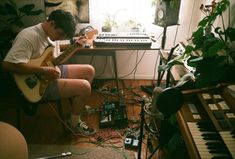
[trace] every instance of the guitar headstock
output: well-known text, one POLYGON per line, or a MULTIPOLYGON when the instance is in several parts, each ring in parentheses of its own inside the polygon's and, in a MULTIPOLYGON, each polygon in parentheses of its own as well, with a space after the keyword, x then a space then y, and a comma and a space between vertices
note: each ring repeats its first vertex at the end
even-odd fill
POLYGON ((90 30, 86 32, 86 34, 78 36, 80 37, 73 38, 73 41, 69 41, 72 43, 70 44, 60 45, 60 50, 64 49, 63 50, 63 54, 62 52, 58 57, 53 60, 55 62, 53 63, 59 64, 63 63, 70 57, 80 49, 78 48, 87 48, 88 45, 89 47, 93 45, 93 40, 95 39, 95 35, 99 34, 98 33, 98 30, 94 29, 90 29, 90 30))
POLYGON ((92 29, 94 28, 90 29, 84 32, 84 34, 82 34, 75 39, 75 44, 79 45, 83 47, 85 47, 85 45, 90 44, 88 45, 92 45, 95 38, 98 33, 98 30, 96 29, 92 29))
POLYGON ((92 26, 85 26, 87 27, 82 28, 76 36, 76 37, 85 36, 89 39, 92 39, 94 35, 97 35, 98 34, 98 30, 93 28, 92 26))
POLYGON ((96 29, 92 29, 94 30, 91 30, 85 33, 85 36, 89 39, 93 39, 94 41, 94 36, 98 34, 98 30, 96 29))

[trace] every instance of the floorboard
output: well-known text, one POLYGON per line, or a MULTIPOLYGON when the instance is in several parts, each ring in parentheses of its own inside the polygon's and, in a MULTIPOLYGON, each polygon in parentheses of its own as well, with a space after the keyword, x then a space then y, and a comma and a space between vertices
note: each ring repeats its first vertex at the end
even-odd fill
MULTIPOLYGON (((150 95, 142 91, 140 87, 142 85, 152 85, 152 81, 148 80, 120 80, 119 86, 121 95, 121 98, 118 97, 115 82, 114 80, 98 80, 94 82, 91 97, 87 105, 92 108, 97 108, 92 111, 84 111, 82 114, 82 119, 97 130, 97 134, 91 137, 79 136, 73 134, 66 125, 64 121, 60 119, 57 112, 56 107, 54 103, 50 103, 40 106, 37 111, 36 115, 32 116, 27 116, 22 113, 21 120, 21 131, 25 138, 28 144, 55 145, 67 145, 69 144, 80 143, 81 148, 91 144, 86 144, 92 142, 93 142, 95 146, 100 145, 100 146, 111 145, 118 145, 124 149, 124 143, 125 136, 128 131, 138 130, 140 123, 141 99, 145 96, 149 97, 150 95), (117 100, 121 100, 125 101, 128 119, 128 128, 117 128, 109 127, 111 128, 102 129, 99 127, 100 113, 100 109, 102 105, 106 102, 119 101, 117 100)), ((14 111, 14 107, 6 109, 0 108, 0 120, 16 125, 14 121, 15 112, 14 111)), ((64 115, 68 118, 70 110, 69 101, 63 98, 62 102, 64 115)), ((147 148, 147 139, 148 138, 144 137, 142 146, 141 157, 142 159, 146 158, 147 152, 149 155, 147 148)), ((137 159, 138 153, 137 149, 132 150, 135 154, 137 159)), ((156 155, 153 157, 156 158, 156 155)))

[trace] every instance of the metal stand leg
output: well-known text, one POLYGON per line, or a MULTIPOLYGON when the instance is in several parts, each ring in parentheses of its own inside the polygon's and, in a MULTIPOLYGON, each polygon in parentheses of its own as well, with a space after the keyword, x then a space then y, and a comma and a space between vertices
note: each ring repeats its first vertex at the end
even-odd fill
POLYGON ((140 133, 139 138, 139 144, 138 155, 138 159, 141 159, 142 143, 143 137, 144 133, 143 135, 144 123, 144 107, 145 103, 143 99, 142 98, 141 105, 141 110, 140 114, 141 118, 140 133))
POLYGON ((157 150, 158 150, 160 146, 159 144, 148 158, 149 159, 151 159, 157 150))
MULTIPOLYGON (((164 26, 163 30, 163 34, 162 39, 161 48, 164 49, 165 48, 166 38, 167 26, 164 26)), ((162 72, 158 71, 158 77, 157 86, 160 86, 161 81, 165 72, 165 71, 162 72)), ((161 57, 160 60, 159 65, 163 65, 161 64, 163 63, 161 57)))
MULTIPOLYGON (((157 86, 160 86, 161 81, 165 72, 165 71, 160 72, 162 71, 158 71, 158 77, 157 82, 157 86)), ((160 58, 159 65, 163 65, 161 64, 163 63, 161 57, 160 58)))
POLYGON ((117 69, 116 56, 116 52, 114 51, 115 52, 111 53, 113 64, 113 65, 115 76, 116 85, 117 89, 118 97, 120 100, 121 95, 120 97, 119 84, 118 73, 117 69))

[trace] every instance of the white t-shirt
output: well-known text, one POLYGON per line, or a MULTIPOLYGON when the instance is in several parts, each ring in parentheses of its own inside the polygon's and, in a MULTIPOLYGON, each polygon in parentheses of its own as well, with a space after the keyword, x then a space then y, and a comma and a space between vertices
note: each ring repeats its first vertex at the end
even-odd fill
POLYGON ((16 37, 13 43, 12 47, 9 51, 4 60, 5 61, 13 63, 28 63, 28 62, 30 59, 34 59, 39 57, 42 55, 46 48, 49 44, 49 40, 47 36, 42 27, 42 25, 40 22, 39 24, 23 29, 16 37))

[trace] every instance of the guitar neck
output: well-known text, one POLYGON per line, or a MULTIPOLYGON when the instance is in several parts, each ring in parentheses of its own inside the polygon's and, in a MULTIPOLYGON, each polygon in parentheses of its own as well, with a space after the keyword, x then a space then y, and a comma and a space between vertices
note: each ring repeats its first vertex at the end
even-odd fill
MULTIPOLYGON (((54 58, 52 62, 54 65, 58 65, 63 63, 75 53, 76 53, 79 48, 79 43, 75 42, 74 44, 70 46, 62 53, 57 57, 55 59, 54 58)), ((98 30, 94 29, 92 30, 91 30, 85 33, 87 38, 87 42, 90 43, 92 43, 94 39, 94 37, 97 33, 98 35, 98 30)))
POLYGON ((58 65, 65 62, 65 61, 75 53, 76 53, 76 52, 78 49, 79 48, 77 44, 76 43, 70 46, 57 57, 56 58, 52 60, 52 62, 54 65, 58 65))

